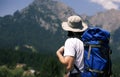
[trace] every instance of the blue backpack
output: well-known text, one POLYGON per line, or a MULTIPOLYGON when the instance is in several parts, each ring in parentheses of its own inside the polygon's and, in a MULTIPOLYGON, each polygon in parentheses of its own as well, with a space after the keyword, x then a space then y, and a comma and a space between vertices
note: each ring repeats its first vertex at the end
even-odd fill
MULTIPOLYGON (((111 52, 109 44, 110 37, 110 33, 107 31, 97 27, 92 27, 94 28, 90 28, 83 33, 81 40, 83 41, 84 45, 84 50, 85 48, 84 53, 84 71, 85 72, 81 73, 82 77, 110 77, 111 71, 111 63, 110 54, 111 52)), ((79 71, 76 66, 74 67, 79 71)))

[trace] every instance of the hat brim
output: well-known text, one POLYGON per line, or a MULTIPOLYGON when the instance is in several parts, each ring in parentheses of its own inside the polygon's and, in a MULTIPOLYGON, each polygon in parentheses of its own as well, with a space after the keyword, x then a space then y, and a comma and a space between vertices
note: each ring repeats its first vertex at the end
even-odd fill
POLYGON ((68 24, 68 22, 63 22, 62 25, 63 30, 67 31, 78 32, 82 32, 84 31, 88 28, 87 23, 86 25, 83 21, 82 24, 83 28, 81 29, 75 28, 71 28, 68 24))

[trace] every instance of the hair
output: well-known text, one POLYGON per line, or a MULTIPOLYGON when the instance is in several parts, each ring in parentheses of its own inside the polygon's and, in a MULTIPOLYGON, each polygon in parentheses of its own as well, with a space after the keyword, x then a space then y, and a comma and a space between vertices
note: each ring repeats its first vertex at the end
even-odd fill
POLYGON ((81 32, 76 32, 68 31, 67 37, 68 36, 69 37, 73 37, 74 39, 74 37, 78 38, 82 38, 81 37, 84 32, 85 31, 81 32))

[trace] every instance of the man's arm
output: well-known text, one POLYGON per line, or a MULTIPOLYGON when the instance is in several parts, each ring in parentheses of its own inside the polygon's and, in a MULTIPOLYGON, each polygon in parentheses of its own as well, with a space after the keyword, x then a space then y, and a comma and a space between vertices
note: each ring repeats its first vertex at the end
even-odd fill
POLYGON ((72 56, 63 56, 64 50, 64 46, 60 47, 57 51, 56 54, 58 57, 61 63, 65 65, 66 67, 66 71, 68 72, 72 69, 74 61, 74 57, 72 56))

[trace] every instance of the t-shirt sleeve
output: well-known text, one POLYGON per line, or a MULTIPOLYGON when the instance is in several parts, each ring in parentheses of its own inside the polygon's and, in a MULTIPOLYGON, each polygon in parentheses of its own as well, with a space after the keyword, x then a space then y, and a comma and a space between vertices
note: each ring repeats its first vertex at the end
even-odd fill
POLYGON ((64 50, 64 56, 74 56, 75 54, 75 48, 74 41, 71 39, 67 39, 65 43, 64 50))

